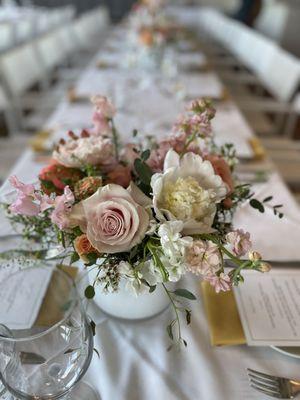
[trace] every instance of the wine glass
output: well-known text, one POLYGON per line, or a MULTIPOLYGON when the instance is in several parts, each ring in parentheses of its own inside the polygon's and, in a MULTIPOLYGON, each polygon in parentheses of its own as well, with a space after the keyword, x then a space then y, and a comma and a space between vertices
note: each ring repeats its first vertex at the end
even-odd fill
POLYGON ((44 265, 40 265, 36 267, 25 268, 5 277, 0 283, 0 379, 6 390, 9 399, 41 399, 46 400, 62 398, 93 400, 99 400, 99 396, 86 384, 80 382, 90 364, 93 352, 93 334, 90 322, 85 313, 76 288, 71 278, 63 270, 44 265))

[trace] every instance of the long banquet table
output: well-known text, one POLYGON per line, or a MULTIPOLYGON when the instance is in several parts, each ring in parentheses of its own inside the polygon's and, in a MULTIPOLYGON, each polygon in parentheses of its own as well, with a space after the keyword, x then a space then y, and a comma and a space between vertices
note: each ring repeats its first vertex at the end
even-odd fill
MULTIPOLYGON (((95 355, 85 379, 99 391, 103 400, 215 400, 219 399, 242 400, 262 399, 263 397, 249 387, 246 372, 247 367, 285 376, 300 377, 298 360, 281 355, 270 348, 241 346, 211 347, 208 327, 200 294, 199 280, 188 276, 180 284, 198 295, 198 301, 192 304, 192 324, 188 327, 183 326, 183 337, 188 341, 188 348, 179 352, 167 352, 168 342, 165 327, 172 318, 172 310, 168 309, 156 318, 140 322, 125 322, 105 316, 93 303, 89 307, 89 312, 97 324, 95 346, 100 351, 100 359, 95 355)), ((53 133, 49 143, 49 148, 53 140, 64 135, 67 130, 72 129, 76 132, 81 128, 90 126, 91 114, 91 105, 81 99, 98 93, 110 96, 120 110, 115 122, 121 129, 122 136, 127 138, 135 127, 143 134, 163 135, 169 131, 178 114, 182 112, 191 87, 191 96, 198 92, 205 95, 207 72, 199 72, 191 77, 180 70, 175 78, 175 85, 185 85, 185 97, 166 85, 160 77, 147 75, 119 65, 109 68, 98 68, 99 61, 113 53, 117 62, 123 57, 122 50, 117 47, 119 38, 124 34, 124 28, 115 27, 87 69, 83 71, 74 89, 81 101, 70 102, 65 96, 45 125, 44 129, 52 129, 53 133)), ((272 215, 272 210, 267 208, 265 215, 261 215, 246 204, 239 209, 233 223, 251 232, 254 246, 267 259, 285 262, 300 260, 300 209, 271 162, 264 163, 258 168, 268 167, 267 180, 253 185, 259 199, 273 194, 277 203, 284 203, 284 217, 281 221, 272 215)), ((216 102, 217 115, 214 127, 219 143, 230 141, 236 143, 238 155, 246 169, 257 162, 252 161, 253 154, 249 141, 254 135, 234 102, 230 99, 216 102)), ((34 182, 44 162, 30 149, 26 149, 11 172, 25 182, 34 182)), ((210 70, 209 77, 216 92, 224 89, 222 83, 214 72, 210 70)), ((12 232, 2 213, 0 217, 0 236, 8 235, 12 232)), ((10 192, 7 181, 1 189, 1 198, 6 199, 10 192)))

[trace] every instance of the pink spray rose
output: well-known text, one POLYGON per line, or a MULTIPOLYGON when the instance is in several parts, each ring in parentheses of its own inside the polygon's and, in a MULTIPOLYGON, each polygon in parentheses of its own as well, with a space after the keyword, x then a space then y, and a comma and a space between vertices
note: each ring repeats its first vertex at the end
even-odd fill
POLYGON ((9 208, 12 212, 16 214, 20 214, 28 216, 35 216, 39 214, 40 210, 40 206, 35 201, 36 199, 35 194, 35 190, 34 185, 30 184, 25 184, 20 181, 16 176, 10 176, 9 181, 14 188, 17 189, 17 197, 15 201, 11 204, 9 208))
POLYGON ((64 189, 64 194, 60 196, 57 196, 54 201, 54 209, 51 215, 51 221, 55 224, 61 229, 65 229, 69 227, 70 225, 70 214, 72 210, 72 204, 73 206, 75 200, 74 196, 72 192, 68 186, 67 185, 64 189))
POLYGON ((141 204, 144 204, 146 196, 134 185, 127 190, 120 186, 115 184, 110 184, 98 189, 96 193, 82 202, 84 215, 86 222, 86 234, 88 239, 94 248, 101 253, 113 253, 126 252, 142 241, 148 228, 149 222, 149 214, 141 204))

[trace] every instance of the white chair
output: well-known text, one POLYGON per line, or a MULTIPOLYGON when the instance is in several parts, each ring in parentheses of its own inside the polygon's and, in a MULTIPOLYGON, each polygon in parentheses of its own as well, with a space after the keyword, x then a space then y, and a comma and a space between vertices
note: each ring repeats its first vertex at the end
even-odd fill
POLYGON ((33 38, 35 31, 35 18, 32 16, 29 17, 19 18, 17 22, 15 24, 15 33, 16 41, 19 43, 24 43, 29 40, 33 38))
POLYGON ((7 96, 2 86, 0 84, 0 112, 3 113, 7 129, 10 135, 14 133, 17 126, 14 121, 15 121, 14 114, 11 105, 7 96))
POLYGON ((38 94, 33 96, 27 95, 28 91, 36 84, 43 84, 45 77, 45 72, 37 56, 36 51, 32 43, 14 48, 0 57, 0 71, 3 85, 7 92, 15 114, 15 118, 16 122, 20 128, 24 126, 23 111, 25 109, 32 109, 40 105, 44 106, 45 104, 38 101, 38 94))
POLYGON ((9 22, 0 22, 0 52, 8 49, 12 47, 15 43, 15 37, 14 24, 9 22))
POLYGON ((98 47, 100 43, 96 41, 97 37, 104 33, 107 27, 108 23, 108 16, 107 9, 102 7, 97 10, 88 12, 84 14, 74 22, 73 27, 75 34, 80 45, 82 49, 90 50, 98 47))

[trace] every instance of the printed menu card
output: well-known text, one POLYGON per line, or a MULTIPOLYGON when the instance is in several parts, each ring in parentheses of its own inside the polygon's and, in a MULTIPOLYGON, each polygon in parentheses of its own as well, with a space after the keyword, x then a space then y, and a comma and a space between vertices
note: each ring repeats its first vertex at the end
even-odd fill
POLYGON ((247 344, 251 346, 267 346, 271 345, 280 346, 300 346, 300 270, 294 269, 275 269, 263 274, 253 271, 244 271, 245 282, 234 289, 234 293, 245 335, 247 340, 247 344))

